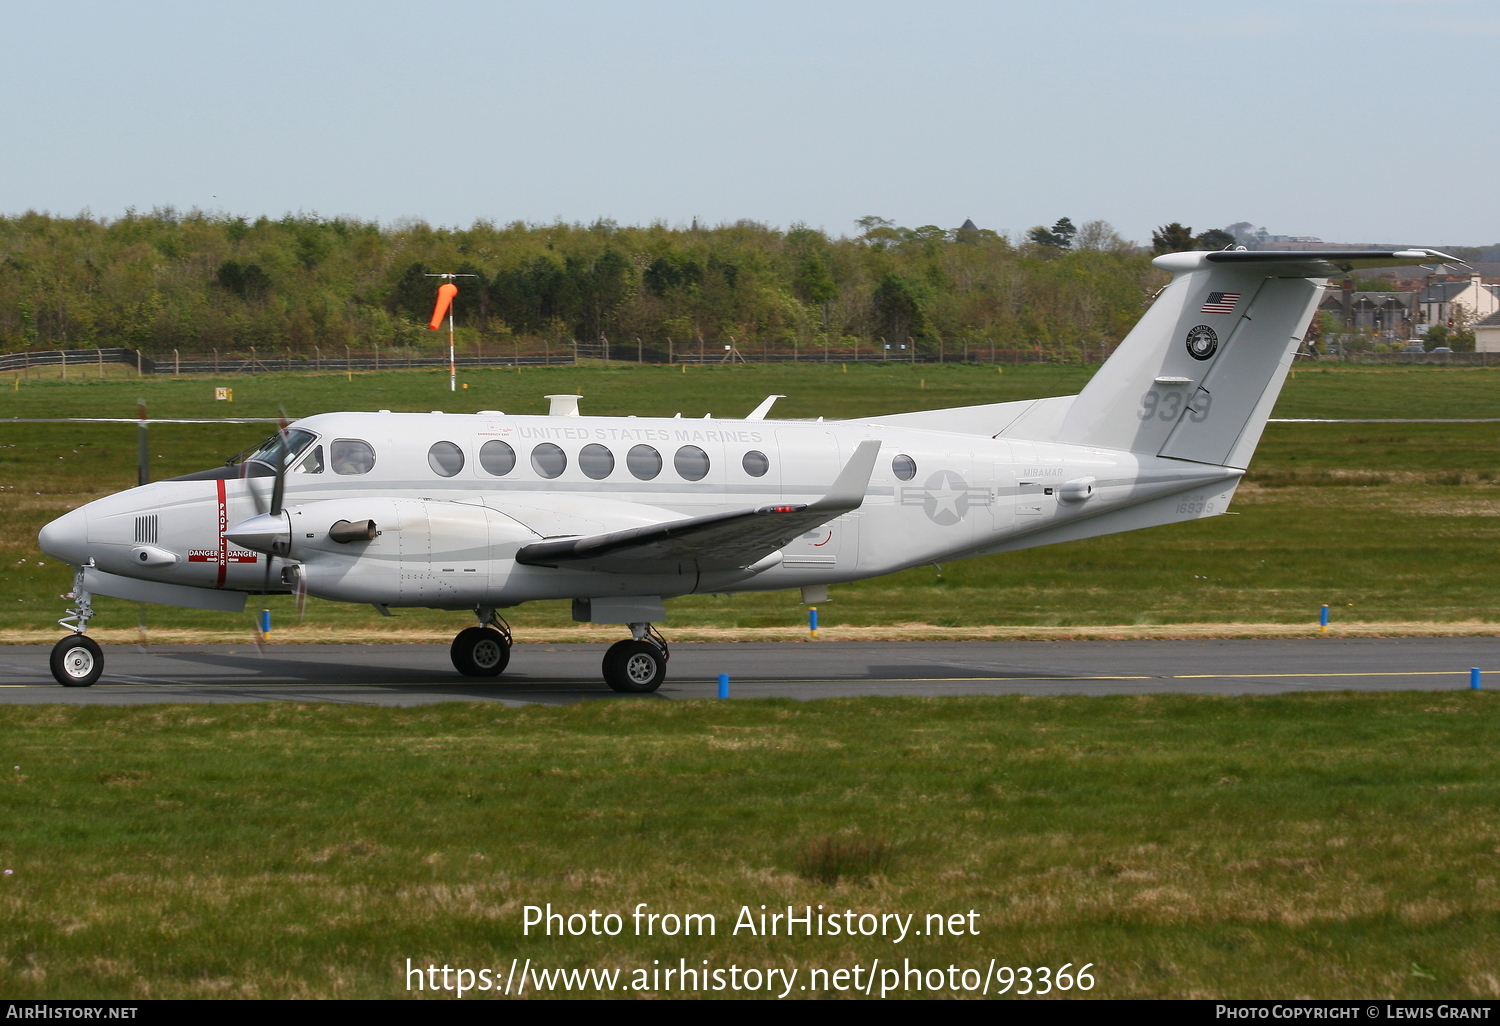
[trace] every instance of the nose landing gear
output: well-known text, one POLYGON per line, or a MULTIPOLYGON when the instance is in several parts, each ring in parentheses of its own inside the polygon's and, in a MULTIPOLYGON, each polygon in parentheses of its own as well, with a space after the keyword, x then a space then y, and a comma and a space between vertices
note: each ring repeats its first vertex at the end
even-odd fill
POLYGON ((50 658, 50 669, 57 682, 66 687, 88 687, 95 683, 102 673, 104 660, 101 647, 85 634, 87 623, 93 614, 90 594, 84 587, 83 567, 76 569, 73 597, 77 604, 58 623, 75 633, 62 639, 54 646, 50 658))
POLYGON ((632 638, 618 642, 607 650, 602 663, 603 678, 614 691, 626 693, 649 693, 657 690, 665 678, 666 667, 669 657, 669 648, 663 636, 650 623, 631 623, 632 638))
POLYGON ((480 625, 465 629, 456 636, 450 648, 450 656, 455 667, 462 675, 477 677, 498 676, 508 664, 512 642, 510 627, 491 607, 480 607, 475 610, 480 625))

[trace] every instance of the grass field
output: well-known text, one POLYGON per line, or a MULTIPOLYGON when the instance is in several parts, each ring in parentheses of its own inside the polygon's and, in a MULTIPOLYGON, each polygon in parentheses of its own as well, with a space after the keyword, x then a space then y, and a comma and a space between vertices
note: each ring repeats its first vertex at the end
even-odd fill
MULTIPOLYGON (((822 611, 825 624, 1035 627, 1241 623, 1309 623, 1326 601, 1338 623, 1495 623, 1500 589, 1500 424, 1272 424, 1233 508, 1237 515, 923 569, 836 588, 822 611)), ((546 392, 582 392, 585 413, 742 416, 767 393, 784 392, 778 416, 835 418, 1070 393, 1083 386, 1094 368, 1030 365, 1003 368, 890 364, 689 368, 611 366, 467 372, 468 390, 450 394, 442 372, 265 376, 251 378, 30 381, 0 393, 0 639, 18 641, 52 636, 70 578, 36 551, 35 533, 42 523, 70 507, 134 483, 135 437, 130 425, 4 424, 3 417, 132 416, 139 396, 156 417, 274 416, 279 403, 295 416, 331 409, 365 409, 544 412, 546 392), (223 382, 235 388, 234 404, 213 401, 212 387, 223 382)), ((1276 417, 1500 417, 1500 368, 1300 369, 1284 390, 1276 417)), ((152 428, 155 478, 209 467, 268 433, 264 425, 159 425, 152 428)), ((794 627, 803 615, 794 592, 673 600, 669 629, 794 627)), ((451 631, 462 617, 416 610, 384 622, 369 609, 312 601, 304 628, 278 629, 280 639, 339 638, 341 630, 391 638, 451 631)), ((243 633, 249 618, 151 607, 151 626, 243 633)), ((571 630, 566 603, 538 603, 512 611, 518 629, 571 630)), ((97 628, 135 630, 136 605, 103 598, 97 628)), ((274 598, 277 625, 290 624, 288 599, 274 598)))
POLYGON ((915 967, 1094 964, 1094 997, 1500 997, 1500 786, 1493 769, 1500 728, 1489 692, 1445 694, 1347 694, 1249 698, 1183 697, 920 699, 666 703, 617 700, 560 708, 451 705, 410 710, 325 706, 6 707, 0 710, 0 864, 0 991, 9 997, 404 996, 404 963, 505 970, 514 956, 543 968, 678 965, 839 969, 909 958, 915 967), (978 937, 766 938, 730 932, 742 905, 875 913, 977 913, 978 937), (561 911, 715 913, 715 937, 665 938, 619 938, 522 936, 523 906, 551 904, 561 911))
MULTIPOLYGON (((406 710, 335 706, 0 707, 0 870, 0 992, 11 998, 407 997, 405 962, 506 973, 514 957, 543 969, 631 970, 679 965, 800 972, 910 963, 917 968, 1092 965, 1093 997, 1500 998, 1500 796, 1493 764, 1500 728, 1489 692, 1235 697, 1170 696, 711 702, 603 701, 558 708, 457 704, 406 710), (741 906, 881 914, 976 914, 977 937, 769 938, 731 933, 741 906), (523 907, 550 903, 561 912, 616 912, 628 924, 619 938, 523 936, 523 907), (657 913, 714 913, 715 937, 633 937, 628 916, 640 901, 657 913)), ((824 622, 982 625, 1202 625, 1313 621, 1318 602, 1336 603, 1335 622, 1438 621, 1447 630, 1495 623, 1500 424, 1273 424, 1230 517, 916 571, 835 589, 824 622)), ((472 387, 455 400, 439 374, 235 379, 236 416, 356 408, 542 411, 544 392, 583 392, 586 412, 742 415, 767 392, 788 392, 781 415, 833 417, 1075 392, 1090 372, 1079 368, 838 367, 591 368, 468 375, 472 387)), ((0 637, 53 636, 67 575, 35 551, 35 529, 60 511, 133 482, 133 428, 0 424, 0 637)), ((1500 417, 1497 370, 1299 371, 1277 416, 1500 417)), ((68 381, 0 391, 0 416, 130 416, 140 394, 156 416, 226 416, 206 381, 68 381)), ((155 426, 158 477, 208 466, 266 433, 261 425, 155 426)), ((788 594, 674 601, 671 626, 797 624, 802 608, 788 594)), ((416 612, 375 626, 362 609, 312 602, 308 628, 447 630, 461 618, 416 612)), ((245 620, 152 607, 152 625, 246 630, 245 620)), ((513 617, 522 633, 570 626, 562 604, 540 604, 513 617)), ((135 627, 135 606, 101 599, 97 626, 135 627)))

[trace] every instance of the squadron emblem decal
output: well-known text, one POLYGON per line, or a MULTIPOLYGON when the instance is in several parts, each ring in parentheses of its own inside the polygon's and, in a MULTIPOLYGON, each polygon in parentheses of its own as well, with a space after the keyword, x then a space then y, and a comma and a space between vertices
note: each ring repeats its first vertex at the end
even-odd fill
POLYGON ((1191 329, 1186 337, 1186 345, 1189 355, 1196 360, 1208 360, 1216 353, 1218 345, 1217 335, 1213 329, 1206 325, 1198 325, 1191 329))

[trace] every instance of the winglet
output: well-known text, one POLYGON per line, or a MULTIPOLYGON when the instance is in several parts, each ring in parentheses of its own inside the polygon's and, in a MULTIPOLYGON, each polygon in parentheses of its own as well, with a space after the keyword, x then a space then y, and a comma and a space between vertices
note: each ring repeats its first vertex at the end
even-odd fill
POLYGON ((768 395, 745 419, 748 421, 757 421, 764 420, 772 407, 779 398, 785 398, 785 395, 768 395))
POLYGON ((860 443, 825 495, 809 506, 808 510, 823 511, 837 510, 844 511, 856 509, 862 504, 882 442, 878 440, 865 440, 860 443))

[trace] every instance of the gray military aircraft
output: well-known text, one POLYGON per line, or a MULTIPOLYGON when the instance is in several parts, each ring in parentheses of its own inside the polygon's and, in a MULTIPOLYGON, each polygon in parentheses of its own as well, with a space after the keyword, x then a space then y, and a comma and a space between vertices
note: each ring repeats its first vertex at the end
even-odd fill
POLYGON ((451 643, 452 664, 465 676, 495 676, 508 665, 512 634, 497 611, 537 599, 571 599, 577 621, 628 625, 630 637, 611 646, 603 661, 603 679, 618 692, 650 692, 664 680, 669 650, 654 624, 665 619, 664 600, 680 595, 801 588, 804 601, 822 601, 828 586, 940 561, 1007 551, 1223 514, 1245 472, 1327 278, 1361 268, 1457 260, 1432 250, 1267 252, 1238 250, 1168 254, 1153 261, 1174 278, 1080 394, 834 422, 768 420, 773 396, 742 420, 580 416, 577 396, 553 396, 548 416, 331 412, 299 420, 232 465, 130 489, 82 506, 43 527, 41 549, 77 568, 67 636, 52 651, 51 670, 63 686, 89 686, 103 672, 102 650, 86 633, 93 595, 213 610, 241 611, 250 592, 283 591, 372 605, 471 611, 478 619, 451 643))

